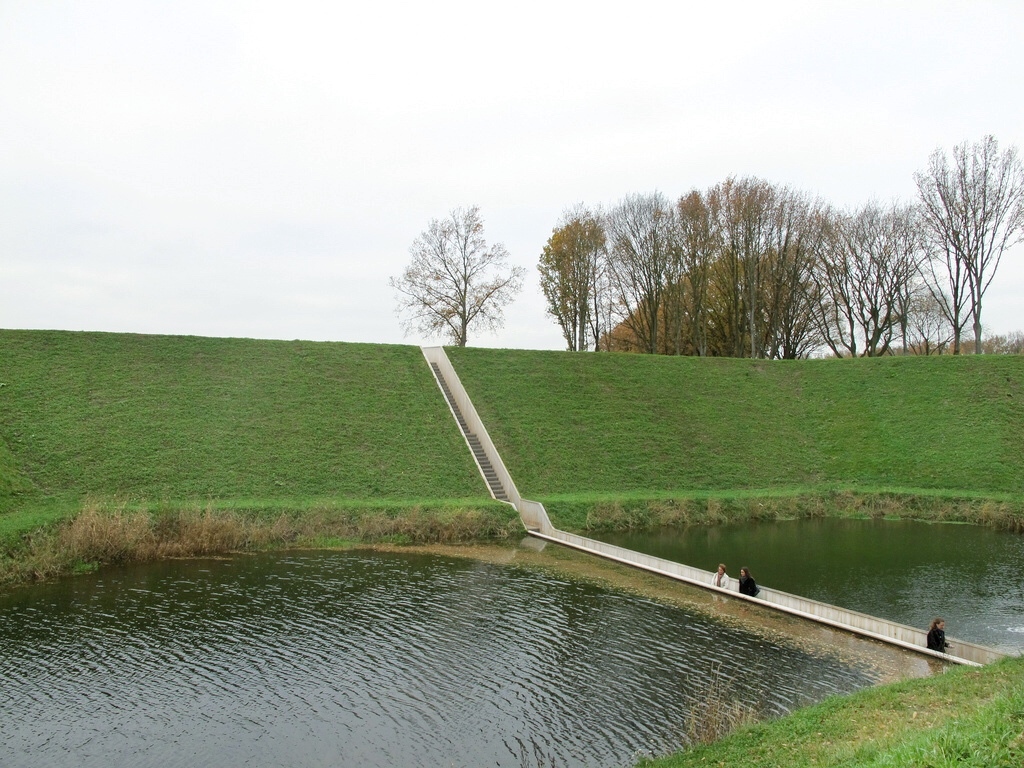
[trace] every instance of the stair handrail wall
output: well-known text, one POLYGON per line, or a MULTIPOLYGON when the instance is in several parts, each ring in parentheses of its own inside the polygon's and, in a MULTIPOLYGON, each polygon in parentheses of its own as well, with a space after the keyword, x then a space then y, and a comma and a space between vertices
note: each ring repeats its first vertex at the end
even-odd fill
POLYGON ((725 592, 732 598, 762 605, 783 612, 938 658, 970 665, 984 665, 1004 658, 1007 654, 992 648, 946 636, 949 648, 945 654, 926 649, 926 632, 918 628, 766 587, 761 587, 759 595, 754 598, 739 593, 735 588, 725 589, 714 587, 711 583, 713 572, 638 552, 557 529, 544 532, 531 531, 531 535, 608 559, 665 576, 714 592, 725 592))
MULTIPOLYGON (((522 499, 496 448, 443 348, 444 347, 420 347, 428 363, 437 365, 462 416, 471 432, 476 435, 508 497, 510 502, 518 511, 526 527, 543 530, 551 529, 551 525, 541 504, 522 499)), ((484 473, 474 456, 474 460, 483 477, 484 473)), ((470 449, 468 438, 462 435, 470 449)), ((440 389, 442 382, 437 382, 440 389)))
MULTIPOLYGON (((539 502, 523 499, 519 493, 450 361, 441 347, 420 347, 428 363, 436 364, 468 428, 477 436, 510 500, 517 510, 530 535, 681 581, 714 592, 726 592, 731 598, 755 603, 783 612, 948 661, 978 666, 993 662, 1008 655, 995 649, 946 636, 949 650, 945 655, 925 648, 926 632, 920 629, 763 586, 757 598, 752 598, 731 589, 725 590, 711 585, 712 572, 627 549, 557 529, 552 525, 543 505, 539 502)), ((472 454, 472 448, 464 433, 464 439, 472 454)))
POLYGON ((516 506, 525 525, 531 533, 551 534, 556 531, 549 518, 545 508, 540 502, 520 498, 516 506))

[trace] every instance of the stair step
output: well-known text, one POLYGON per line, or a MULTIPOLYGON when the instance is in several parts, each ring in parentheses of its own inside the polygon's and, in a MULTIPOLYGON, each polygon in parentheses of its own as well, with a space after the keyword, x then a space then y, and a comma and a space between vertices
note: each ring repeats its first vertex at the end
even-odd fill
POLYGON ((492 494, 496 499, 508 502, 509 498, 478 436, 470 431, 469 425, 455 401, 454 397, 437 363, 430 363, 433 371, 447 402, 456 418, 459 427, 466 439, 477 462, 483 476, 492 494))

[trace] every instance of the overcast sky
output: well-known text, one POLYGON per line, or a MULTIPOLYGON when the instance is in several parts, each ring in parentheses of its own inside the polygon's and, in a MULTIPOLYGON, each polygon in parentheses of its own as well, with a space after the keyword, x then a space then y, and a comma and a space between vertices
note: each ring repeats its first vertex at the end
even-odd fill
MULTIPOLYGON (((0 327, 419 344, 438 340, 402 336, 388 279, 409 263, 409 246, 431 221, 458 207, 480 205, 489 242, 502 242, 529 276, 499 333, 469 336, 471 346, 564 349, 560 330, 545 314, 535 269, 541 250, 563 210, 577 203, 611 206, 628 194, 659 191, 672 198, 735 176, 753 175, 813 193, 841 207, 915 198, 914 171, 924 169, 931 151, 994 133, 1002 146, 1024 147, 1024 2, 631 2, 412 2, 100 1, 0 0, 0 327)), ((983 318, 988 333, 1024 330, 1024 247, 1008 253, 987 296, 983 318)))

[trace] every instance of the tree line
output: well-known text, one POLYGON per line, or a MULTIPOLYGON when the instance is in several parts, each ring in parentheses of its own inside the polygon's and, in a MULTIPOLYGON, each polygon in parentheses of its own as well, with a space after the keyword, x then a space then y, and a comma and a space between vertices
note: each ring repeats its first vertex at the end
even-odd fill
MULTIPOLYGON (((949 158, 940 148, 931 154, 926 168, 914 174, 918 197, 910 204, 869 202, 855 209, 839 210, 814 195, 754 177, 731 177, 705 190, 693 190, 673 201, 659 192, 627 196, 607 210, 579 205, 566 209, 544 247, 537 265, 548 314, 559 325, 569 351, 613 350, 660 354, 795 359, 824 349, 839 357, 962 352, 964 339, 973 336, 974 351, 1022 351, 1022 334, 983 340, 982 303, 1005 251, 1024 239, 1024 167, 1014 146, 1001 151, 994 136, 955 146, 949 158)), ((470 207, 433 221, 409 248, 413 260, 401 275, 389 279, 398 299, 397 311, 405 330, 445 336, 458 346, 467 344, 469 325, 493 329, 502 325, 504 308, 521 290, 525 270, 508 264, 508 252, 500 243, 488 247, 478 207, 470 207)))
POLYGON ((561 329, 569 350, 618 350, 660 354, 794 359, 824 348, 838 356, 961 352, 964 337, 973 334, 975 353, 983 353, 982 304, 1005 250, 1020 241, 1024 230, 1024 170, 1014 147, 1001 152, 994 136, 979 142, 955 146, 951 162, 940 149, 933 153, 926 169, 915 174, 919 200, 911 204, 869 202, 856 209, 842 211, 809 194, 754 177, 730 178, 705 190, 694 190, 673 201, 660 193, 629 195, 605 212, 580 205, 565 211, 544 248, 538 264, 547 311, 561 329))

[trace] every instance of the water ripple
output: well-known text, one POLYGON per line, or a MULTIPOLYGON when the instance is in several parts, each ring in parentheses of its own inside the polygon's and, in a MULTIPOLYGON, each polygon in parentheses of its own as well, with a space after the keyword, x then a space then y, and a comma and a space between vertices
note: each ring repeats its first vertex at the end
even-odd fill
POLYGON ((869 673, 802 653, 662 604, 516 568, 422 556, 351 553, 304 553, 207 562, 183 561, 115 571, 21 591, 0 599, 0 760, 3 766, 344 765, 630 766, 638 755, 680 747, 691 696, 716 668, 742 697, 763 699, 764 710, 775 713, 870 683, 869 673))

